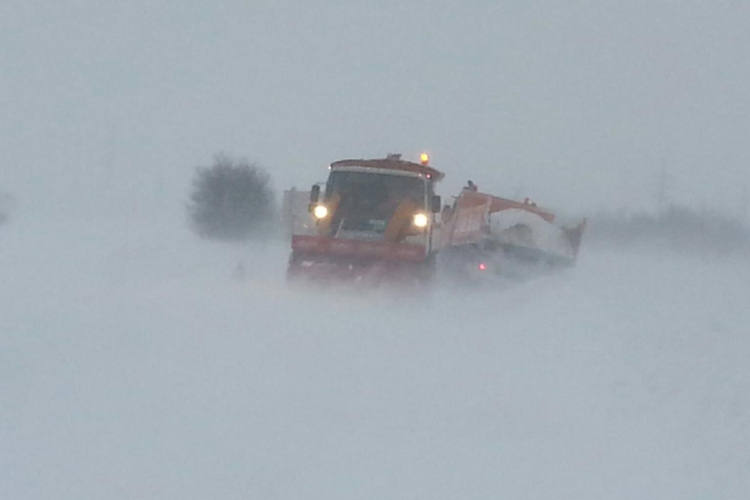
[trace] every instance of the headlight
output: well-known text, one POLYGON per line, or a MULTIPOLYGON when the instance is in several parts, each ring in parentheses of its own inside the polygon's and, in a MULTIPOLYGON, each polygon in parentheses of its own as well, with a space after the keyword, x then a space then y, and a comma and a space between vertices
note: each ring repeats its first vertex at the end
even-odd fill
POLYGON ((328 208, 322 205, 318 205, 314 208, 313 213, 314 217, 318 219, 322 219, 326 217, 328 214, 328 208))
POLYGON ((416 227, 422 228, 426 227, 428 223, 428 216, 422 213, 417 213, 419 214, 415 214, 413 218, 413 222, 416 227))

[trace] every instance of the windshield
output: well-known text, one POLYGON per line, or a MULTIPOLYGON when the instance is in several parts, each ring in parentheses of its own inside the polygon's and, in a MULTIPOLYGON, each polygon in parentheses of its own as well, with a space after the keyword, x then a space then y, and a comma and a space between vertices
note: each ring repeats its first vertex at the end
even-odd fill
POLYGON ((329 178, 326 190, 326 202, 335 201, 338 207, 334 215, 334 227, 350 230, 383 232, 398 207, 409 207, 415 210, 424 209, 426 193, 425 181, 421 178, 401 175, 363 172, 333 171, 329 178))

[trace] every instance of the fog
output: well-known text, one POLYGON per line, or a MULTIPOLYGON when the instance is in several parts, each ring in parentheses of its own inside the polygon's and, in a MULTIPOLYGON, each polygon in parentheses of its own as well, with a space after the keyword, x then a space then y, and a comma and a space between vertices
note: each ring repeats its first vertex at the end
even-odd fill
POLYGON ((589 498, 628 499, 743 498, 750 489, 750 309, 747 209, 750 51, 747 5, 674 2, 477 2, 470 5, 410 0, 395 2, 125 2, 4 0, 0 5, 0 462, 0 497, 17 499, 236 498, 589 498), (447 175, 440 192, 446 200, 471 177, 485 192, 531 198, 561 212, 592 217, 576 267, 526 280, 498 280, 475 288, 439 282, 430 290, 289 287, 284 278, 290 243, 279 238, 234 245, 201 240, 189 231, 185 209, 194 170, 220 152, 256 161, 268 170, 276 191, 323 180, 330 161, 399 152, 413 159, 424 149, 447 175), (691 230, 706 220, 721 224, 709 245, 691 230), (670 219, 656 209, 673 204, 689 207, 670 219))
POLYGON ((421 150, 431 151, 434 164, 447 172, 446 194, 453 194, 469 177, 490 193, 527 195, 549 205, 581 211, 609 208, 655 208, 658 173, 663 166, 674 178, 668 194, 672 201, 736 211, 743 187, 750 183, 750 147, 745 139, 750 110, 745 83, 750 79, 750 35, 746 27, 750 7, 743 2, 717 5, 697 1, 567 2, 533 1, 511 6, 492 1, 473 2, 471 7, 442 1, 356 2, 302 1, 148 2, 137 0, 114 6, 91 0, 65 2, 5 0, 0 7, 0 142, 3 152, 0 186, 33 206, 47 200, 70 207, 98 193, 103 199, 138 204, 153 202, 169 206, 184 194, 191 171, 218 152, 247 157, 268 166, 279 188, 307 186, 323 177, 325 165, 340 158, 380 157, 395 151, 414 159, 421 150))

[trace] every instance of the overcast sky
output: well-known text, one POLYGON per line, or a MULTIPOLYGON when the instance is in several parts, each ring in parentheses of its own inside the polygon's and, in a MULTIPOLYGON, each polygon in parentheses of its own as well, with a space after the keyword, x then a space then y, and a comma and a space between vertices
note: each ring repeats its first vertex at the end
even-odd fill
POLYGON ((396 151, 414 159, 423 150, 431 152, 434 165, 448 174, 441 193, 451 195, 470 177, 484 190, 506 195, 530 195, 544 205, 584 211, 603 207, 653 210, 659 169, 664 166, 673 177, 670 198, 680 203, 737 210, 744 187, 750 183, 750 1, 520 1, 479 0, 464 2, 403 0, 391 1, 178 0, 111 2, 99 0, 0 0, 0 190, 14 193, 23 205, 68 206, 82 199, 110 200, 146 206, 156 203, 181 210, 195 165, 210 163, 212 155, 220 151, 258 161, 268 169, 278 190, 325 179, 327 163, 347 157, 373 157, 396 151))

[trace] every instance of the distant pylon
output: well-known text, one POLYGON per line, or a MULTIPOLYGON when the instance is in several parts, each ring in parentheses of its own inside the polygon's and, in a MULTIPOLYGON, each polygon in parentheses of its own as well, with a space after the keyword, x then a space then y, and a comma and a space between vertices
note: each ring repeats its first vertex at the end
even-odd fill
POLYGON ((657 209, 659 215, 663 215, 665 211, 665 206, 669 200, 669 191, 672 190, 674 177, 670 175, 666 168, 664 160, 662 161, 659 176, 657 190, 657 209))

